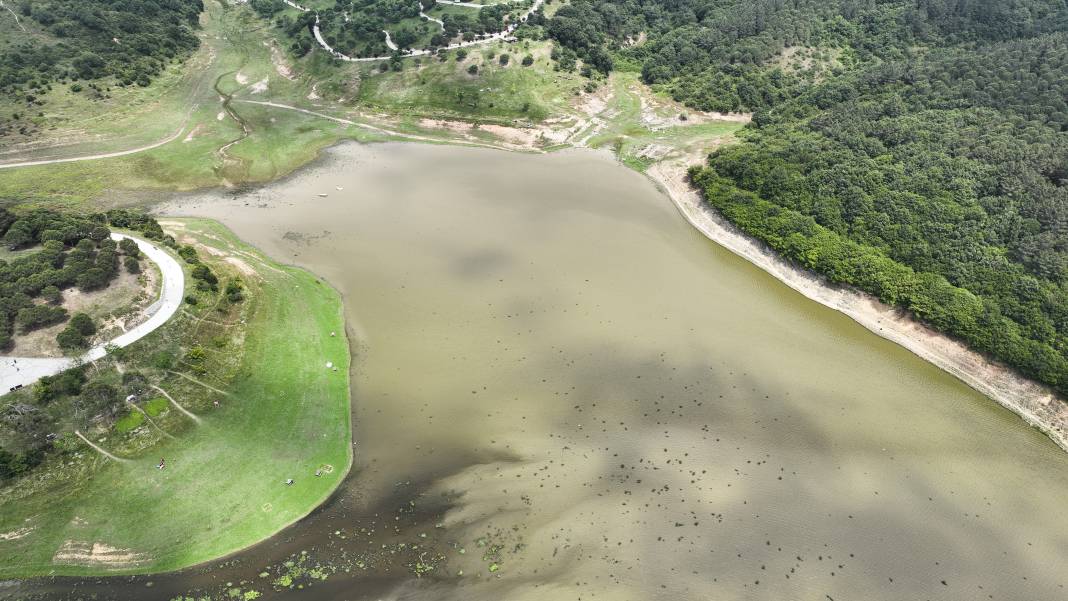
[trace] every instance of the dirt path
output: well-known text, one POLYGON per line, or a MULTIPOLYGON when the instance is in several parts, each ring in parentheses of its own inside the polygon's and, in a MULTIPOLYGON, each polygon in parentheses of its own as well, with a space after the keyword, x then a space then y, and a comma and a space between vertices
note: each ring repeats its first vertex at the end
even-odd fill
POLYGON ((228 397, 233 395, 225 391, 219 389, 183 373, 175 371, 170 371, 171 374, 176 375, 199 385, 203 387, 228 397))
POLYGON ((389 33, 387 30, 382 30, 385 35, 385 43, 388 48, 393 51, 399 50, 398 46, 393 42, 389 33))
POLYGON ((164 390, 158 386, 152 385, 151 387, 163 394, 176 408, 199 425, 202 424, 202 420, 197 416, 183 407, 164 390))
POLYGON ((89 440, 79 431, 75 429, 74 434, 89 446, 99 453, 107 458, 120 463, 131 463, 131 460, 120 458, 110 453, 89 440))
POLYGON ((1007 367, 993 363, 965 346, 927 327, 894 307, 889 306, 858 290, 830 285, 817 275, 790 264, 761 243, 738 230, 706 204, 700 194, 689 185, 686 175, 688 161, 677 160, 656 163, 646 173, 662 187, 684 217, 708 238, 754 264, 810 299, 841 312, 874 333, 898 344, 949 373, 1023 418, 1028 423, 1044 432, 1059 446, 1068 452, 1068 405, 1057 399, 1050 390, 1017 374, 1007 367))
POLYGON ((487 143, 483 143, 460 140, 446 140, 415 134, 404 133, 329 115, 290 105, 266 101, 258 101, 239 99, 235 99, 234 102, 252 104, 294 111, 336 122, 341 124, 358 127, 381 134, 410 140, 437 143, 447 142, 452 144, 472 146, 502 150, 507 150, 507 148, 487 143))
MULTIPOLYGON (((176 140, 184 133, 189 121, 189 113, 182 124, 173 134, 166 138, 148 145, 132 149, 113 152, 65 158, 49 159, 0 164, 0 169, 26 167, 92 160, 114 158, 143 152, 157 148, 176 140)), ((189 111, 190 115, 196 109, 197 105, 193 105, 189 111)))
POLYGON ((133 409, 141 413, 148 422, 157 430, 166 437, 171 439, 175 439, 175 437, 171 435, 154 422, 150 415, 135 403, 127 400, 127 405, 133 409))
POLYGON ((420 2, 419 6, 420 8, 419 15, 424 18, 428 20, 436 23, 440 26, 443 31, 444 29, 444 24, 442 20, 433 17, 424 12, 425 8, 420 2))
POLYGON ((0 1, 0 8, 4 8, 6 10, 14 17, 16 24, 24 34, 28 31, 22 24, 17 14, 1 0, 0 1))

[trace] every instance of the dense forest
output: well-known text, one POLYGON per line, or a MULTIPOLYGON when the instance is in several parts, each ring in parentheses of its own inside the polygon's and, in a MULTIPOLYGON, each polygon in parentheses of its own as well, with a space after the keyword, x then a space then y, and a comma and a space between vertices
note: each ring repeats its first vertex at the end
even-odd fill
POLYGON ((574 0, 557 11, 547 26, 551 37, 605 73, 617 63, 640 70, 645 82, 700 110, 751 111, 771 107, 824 80, 865 65, 911 60, 931 47, 973 47, 977 44, 1023 39, 1068 30, 1068 13, 1062 0, 798 0, 574 0), (809 55, 797 56, 799 50, 817 50, 809 55))
POLYGON ((112 76, 125 85, 147 85, 169 61, 185 56, 200 44, 194 32, 203 8, 201 0, 33 0, 15 0, 4 4, 21 17, 24 22, 35 26, 24 35, 11 35, 0 41, 0 93, 24 93, 32 100, 33 92, 59 81, 92 80, 112 76))
POLYGON ((690 176, 723 215, 788 258, 837 282, 856 286, 1068 395, 1068 8, 1063 0, 842 0, 703 0, 666 3, 661 0, 576 0, 556 13, 546 28, 553 39, 593 67, 640 69, 644 81, 697 109, 754 112, 753 121, 740 135, 741 142, 718 150, 690 176))

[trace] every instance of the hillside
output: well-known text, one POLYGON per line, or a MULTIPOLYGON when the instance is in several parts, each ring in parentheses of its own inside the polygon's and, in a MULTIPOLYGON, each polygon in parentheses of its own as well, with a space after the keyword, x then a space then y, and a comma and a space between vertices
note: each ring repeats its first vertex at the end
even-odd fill
POLYGON ((645 82, 698 109, 755 111, 753 123, 740 134, 741 143, 716 150, 708 167, 693 174, 709 201, 733 223, 792 260, 839 283, 854 285, 906 310, 928 324, 1060 391, 1068 394, 1068 238, 1068 6, 1057 0, 968 1, 903 0, 877 3, 852 0, 843 3, 698 1, 678 3, 580 0, 560 10, 547 26, 551 36, 581 59, 603 68, 639 69, 645 82))
POLYGON ((169 64, 186 58, 201 43, 195 33, 203 6, 200 0, 159 2, 152 0, 7 0, 0 11, 0 109, 0 136, 15 134, 30 137, 38 134, 46 104, 45 98, 54 87, 65 86, 73 93, 92 99, 107 99, 114 88, 148 85, 169 64))

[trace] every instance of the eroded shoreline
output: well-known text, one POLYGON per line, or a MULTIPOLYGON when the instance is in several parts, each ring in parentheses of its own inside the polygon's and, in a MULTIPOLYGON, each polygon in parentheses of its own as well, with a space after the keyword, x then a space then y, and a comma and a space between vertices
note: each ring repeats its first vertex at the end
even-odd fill
POLYGON ((690 224, 711 240, 750 262, 809 299, 841 312, 872 332, 899 345, 950 374, 1019 416, 1030 425, 1040 430, 1062 449, 1068 452, 1068 406, 1058 400, 1050 389, 986 358, 962 344, 922 324, 902 311, 886 304, 863 292, 850 288, 832 286, 821 277, 791 264, 729 223, 704 202, 699 193, 688 182, 686 166, 677 162, 661 162, 649 168, 647 174, 667 195, 690 224))

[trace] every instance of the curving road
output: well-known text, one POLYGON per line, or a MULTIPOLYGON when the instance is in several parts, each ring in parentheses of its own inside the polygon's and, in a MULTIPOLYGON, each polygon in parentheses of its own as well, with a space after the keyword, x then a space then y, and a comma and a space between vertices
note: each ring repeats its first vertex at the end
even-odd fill
MULTIPOLYGON (((507 38, 534 12, 543 4, 544 0, 535 0, 532 6, 516 20, 512 22, 502 31, 476 40, 449 44, 438 49, 448 50, 486 44, 499 40, 507 38)), ((312 29, 313 35, 321 48, 337 59, 348 62, 369 62, 390 59, 394 55, 385 55, 369 57, 350 57, 334 49, 324 38, 321 32, 319 16, 317 12, 312 29)), ((449 1, 441 3, 480 9, 493 5, 482 5, 464 2, 449 1)), ((425 50, 407 50, 402 52, 402 56, 409 57, 428 55, 433 52, 425 50)), ((309 12, 309 9, 289 0, 282 0, 288 5, 302 12, 309 12)), ((386 45, 395 50, 388 32, 386 32, 386 45)), ((432 19, 437 22, 443 26, 442 22, 432 19)))
POLYGON ((79 358, 0 357, 0 394, 5 394, 13 387, 30 385, 42 377, 57 374, 78 364, 98 360, 106 355, 105 345, 110 343, 122 348, 142 338, 167 322, 180 306, 184 296, 184 275, 181 265, 170 255, 152 243, 135 237, 112 232, 111 238, 117 241, 127 238, 134 240, 143 254, 159 266, 162 274, 161 296, 145 311, 151 315, 148 320, 106 343, 95 346, 79 358))

